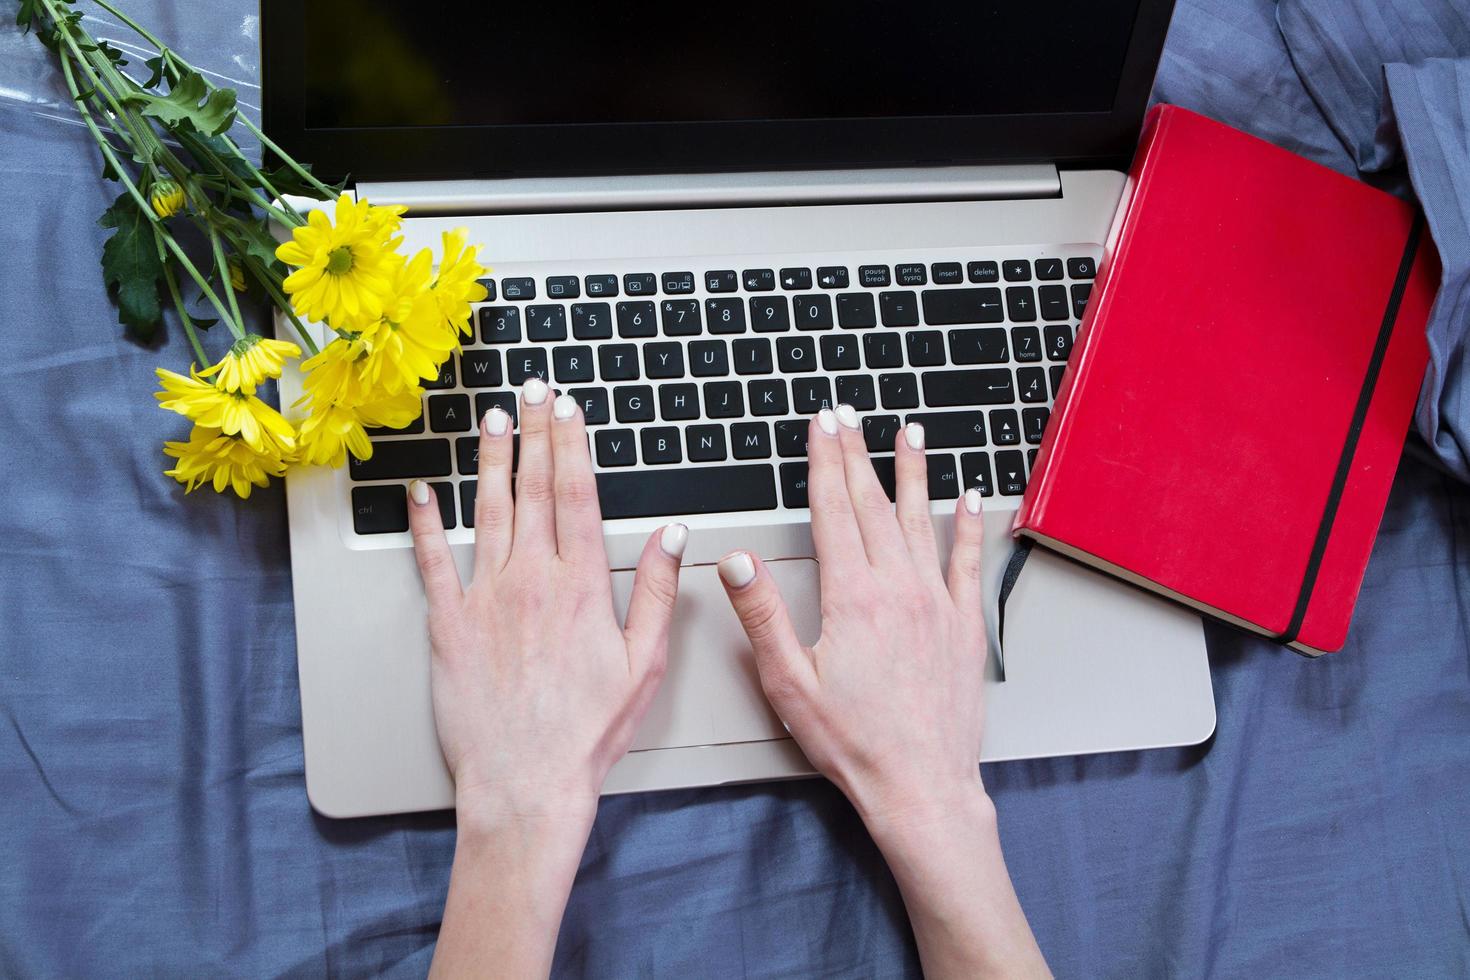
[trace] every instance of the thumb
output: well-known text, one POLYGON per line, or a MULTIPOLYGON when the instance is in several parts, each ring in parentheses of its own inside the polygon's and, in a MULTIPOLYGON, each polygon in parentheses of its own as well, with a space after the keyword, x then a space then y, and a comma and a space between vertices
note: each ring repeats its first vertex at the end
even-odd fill
POLYGON ((785 717, 785 692, 809 688, 815 677, 810 659, 795 633, 784 601, 777 586, 763 563, 749 553, 741 551, 729 554, 720 560, 717 567, 724 588, 751 643, 762 684, 778 713, 785 717))

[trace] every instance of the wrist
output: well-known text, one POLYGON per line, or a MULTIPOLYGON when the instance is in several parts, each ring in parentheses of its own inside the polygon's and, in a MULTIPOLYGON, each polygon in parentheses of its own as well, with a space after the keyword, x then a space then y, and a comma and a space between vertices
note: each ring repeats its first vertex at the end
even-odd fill
POLYGON ((977 772, 973 778, 936 781, 924 786, 906 789, 892 788, 849 794, 870 834, 883 851, 926 850, 937 839, 988 839, 996 835, 997 819, 994 805, 985 790, 977 772))

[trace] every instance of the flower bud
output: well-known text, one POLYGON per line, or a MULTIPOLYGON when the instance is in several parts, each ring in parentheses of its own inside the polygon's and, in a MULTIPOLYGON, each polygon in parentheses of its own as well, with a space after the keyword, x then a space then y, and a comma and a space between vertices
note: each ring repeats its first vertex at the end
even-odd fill
POLYGON ((157 216, 161 218, 167 218, 177 213, 183 208, 185 201, 185 194, 183 189, 176 181, 165 179, 154 183, 151 190, 150 203, 157 216))

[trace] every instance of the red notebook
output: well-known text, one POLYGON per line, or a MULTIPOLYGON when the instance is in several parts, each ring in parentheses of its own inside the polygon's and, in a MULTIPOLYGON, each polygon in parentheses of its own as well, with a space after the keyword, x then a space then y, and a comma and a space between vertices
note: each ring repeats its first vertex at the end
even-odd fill
POLYGON ((1151 112, 1087 311, 1014 529, 1045 546, 1312 655, 1341 649, 1426 368, 1425 326, 1439 281, 1438 257, 1417 210, 1400 200, 1282 149, 1178 107, 1160 106, 1151 112))

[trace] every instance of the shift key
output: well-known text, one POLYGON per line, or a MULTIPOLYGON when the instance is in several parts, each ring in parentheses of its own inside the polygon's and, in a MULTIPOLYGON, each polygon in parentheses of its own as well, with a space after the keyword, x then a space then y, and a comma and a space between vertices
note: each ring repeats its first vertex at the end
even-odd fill
POLYGON ((922 372, 925 406, 934 407, 1011 404, 1015 396, 1011 371, 1006 368, 922 372))
POLYGON ((441 439, 393 440, 373 441, 373 455, 364 461, 350 456, 349 473, 353 480, 378 480, 448 476, 451 472, 451 455, 449 441, 441 439))

